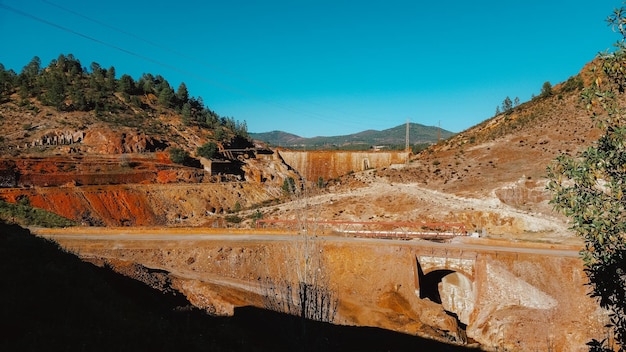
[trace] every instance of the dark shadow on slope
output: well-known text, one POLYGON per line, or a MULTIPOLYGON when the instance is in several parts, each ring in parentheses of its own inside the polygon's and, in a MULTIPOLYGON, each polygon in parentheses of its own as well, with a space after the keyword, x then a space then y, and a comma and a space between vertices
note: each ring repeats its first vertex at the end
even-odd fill
POLYGON ((194 308, 180 295, 164 294, 141 283, 108 270, 81 261, 75 256, 62 251, 55 243, 31 235, 29 231, 17 226, 0 223, 0 274, 4 283, 0 286, 0 350, 5 351, 203 351, 470 351, 468 349, 375 328, 344 327, 310 321, 306 321, 306 338, 302 338, 303 321, 295 317, 254 308, 237 309, 234 318, 211 317, 194 308))

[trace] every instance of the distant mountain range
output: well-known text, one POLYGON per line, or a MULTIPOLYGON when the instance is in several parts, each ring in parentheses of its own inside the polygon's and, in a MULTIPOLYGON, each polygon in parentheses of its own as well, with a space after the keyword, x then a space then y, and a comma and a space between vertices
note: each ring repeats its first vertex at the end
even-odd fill
MULTIPOLYGON (((406 138, 406 123, 395 127, 381 131, 375 130, 368 130, 353 134, 337 136, 304 138, 293 134, 281 131, 276 131, 261 133, 248 133, 253 139, 265 142, 275 147, 295 148, 300 149, 304 148, 311 149, 368 149, 374 146, 381 146, 391 148, 404 147, 406 138)), ((446 139, 456 134, 435 126, 427 126, 415 123, 409 123, 409 139, 410 145, 428 144, 435 143, 440 139, 446 139)))

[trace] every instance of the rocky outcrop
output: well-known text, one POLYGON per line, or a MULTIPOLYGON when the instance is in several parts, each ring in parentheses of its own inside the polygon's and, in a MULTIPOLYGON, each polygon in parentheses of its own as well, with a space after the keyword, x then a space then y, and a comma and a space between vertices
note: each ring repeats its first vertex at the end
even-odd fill
POLYGON ((283 163, 277 158, 248 159, 242 168, 245 173, 246 180, 252 182, 262 184, 269 186, 275 186, 282 187, 283 181, 289 177, 296 179, 298 179, 298 174, 287 165, 283 163))
POLYGON ((94 129, 85 135, 84 142, 88 152, 100 154, 140 153, 162 151, 169 145, 163 141, 147 135, 143 133, 130 130, 117 131, 102 129, 94 129))
POLYGON ((530 205, 535 206, 540 203, 549 201, 551 199, 551 195, 547 191, 546 186, 547 180, 544 179, 540 181, 527 179, 523 176, 518 181, 510 183, 494 190, 495 195, 502 203, 514 206, 520 208, 530 205))

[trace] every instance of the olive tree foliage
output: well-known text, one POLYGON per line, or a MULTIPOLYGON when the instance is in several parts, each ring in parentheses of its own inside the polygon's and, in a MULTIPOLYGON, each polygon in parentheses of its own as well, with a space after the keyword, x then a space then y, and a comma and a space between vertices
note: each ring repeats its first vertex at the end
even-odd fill
POLYGON ((599 300, 600 306, 608 310, 610 315, 610 336, 601 341, 595 339, 588 343, 590 351, 625 351, 626 347, 626 108, 623 104, 626 90, 626 7, 614 10, 608 21, 621 36, 613 51, 599 55, 593 73, 593 83, 582 91, 581 97, 593 120, 603 133, 598 141, 575 156, 561 155, 548 167, 548 188, 553 194, 552 204, 570 218, 573 231, 585 241, 581 254, 590 289, 589 295, 599 300))

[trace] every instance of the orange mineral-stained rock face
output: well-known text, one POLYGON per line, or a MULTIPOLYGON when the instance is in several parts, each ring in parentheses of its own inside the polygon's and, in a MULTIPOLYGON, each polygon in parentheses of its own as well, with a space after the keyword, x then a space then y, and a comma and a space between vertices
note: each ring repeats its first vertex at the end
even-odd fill
POLYGON ((0 189, 0 199, 14 203, 23 197, 27 198, 32 206, 50 211, 83 224, 94 226, 195 226, 211 224, 222 216, 238 208, 244 208, 279 197, 281 193, 280 186, 268 186, 263 184, 230 182, 222 183, 180 183, 87 186, 77 187, 69 184, 62 187, 45 187, 0 189))
POLYGON ((36 193, 29 195, 31 205, 53 212, 65 217, 91 225, 102 225, 113 226, 132 225, 136 226, 155 225, 163 223, 153 212, 147 198, 143 194, 136 191, 120 189, 114 190, 93 189, 80 192, 70 190, 55 192, 36 193))
POLYGON ((27 195, 31 205, 35 207, 47 210, 67 218, 77 220, 82 218, 88 211, 85 207, 87 205, 83 197, 77 197, 72 191, 67 191, 65 192, 52 192, 44 194, 43 193, 27 195))
POLYGON ((107 154, 115 154, 120 153, 123 151, 121 138, 115 133, 109 130, 93 130, 87 133, 84 140, 84 144, 88 146, 88 150, 96 153, 107 154))
MULTIPOLYGON (((154 226, 158 225, 193 226, 205 225, 220 221, 219 217, 233 211, 247 208, 282 196, 281 187, 285 178, 291 177, 297 180, 299 175, 278 160, 261 160, 249 159, 241 166, 242 176, 215 174, 197 167, 171 163, 166 152, 146 153, 33 157, 33 156, 11 159, 0 159, 0 180, 4 188, 0 188, 0 199, 14 203, 23 197, 27 198, 32 206, 50 211, 84 225, 99 226, 154 226)), ((112 145, 115 132, 92 132, 89 138, 101 138, 108 141, 100 145, 112 145)), ((119 152, 117 147, 106 151, 119 152)))
POLYGON ((173 183, 177 181, 177 174, 175 171, 171 170, 162 170, 157 173, 157 177, 156 181, 159 183, 164 183, 162 184, 169 183, 173 183))
POLYGON ((104 219, 115 219, 119 224, 126 225, 143 226, 161 222, 152 210, 147 197, 141 193, 121 189, 104 192, 85 193, 85 199, 92 209, 98 214, 102 214, 104 219))

